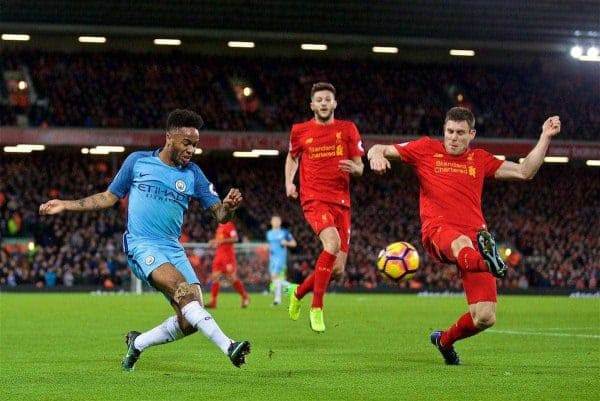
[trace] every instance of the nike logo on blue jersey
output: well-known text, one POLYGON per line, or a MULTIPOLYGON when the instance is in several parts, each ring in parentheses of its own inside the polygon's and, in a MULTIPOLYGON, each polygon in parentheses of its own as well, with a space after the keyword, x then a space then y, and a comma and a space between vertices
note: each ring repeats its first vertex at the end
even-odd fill
POLYGON ((140 173, 140 177, 144 177, 145 176, 150 175, 150 173, 140 173))

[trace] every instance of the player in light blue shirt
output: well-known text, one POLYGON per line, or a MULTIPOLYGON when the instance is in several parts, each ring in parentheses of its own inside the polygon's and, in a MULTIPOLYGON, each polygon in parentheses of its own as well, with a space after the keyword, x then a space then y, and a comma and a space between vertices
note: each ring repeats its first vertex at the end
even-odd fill
POLYGON ((274 300, 273 305, 279 305, 281 302, 282 292, 282 288, 290 283, 285 279, 286 274, 287 254, 287 248, 294 248, 297 244, 290 232, 286 229, 281 227, 282 221, 280 216, 274 215, 271 219, 271 223, 272 229, 266 232, 266 238, 269 244, 270 253, 269 262, 269 269, 271 277, 271 283, 274 293, 274 300))
POLYGON ((162 292, 170 302, 176 313, 155 328, 143 333, 131 331, 125 336, 128 349, 122 364, 123 371, 132 371, 142 351, 148 347, 177 340, 200 330, 222 350, 237 368, 245 363, 245 357, 250 351, 250 343, 246 341, 235 342, 225 335, 208 312, 204 309, 199 282, 179 241, 184 214, 192 198, 197 199, 204 209, 210 210, 219 222, 227 222, 244 199, 238 189, 231 189, 222 202, 215 190, 200 168, 190 161, 199 140, 199 130, 203 124, 202 118, 192 111, 177 109, 168 115, 165 147, 154 151, 134 152, 128 156, 107 191, 77 200, 70 201, 55 199, 41 205, 39 211, 43 215, 56 214, 65 211, 85 211, 105 209, 114 205, 119 199, 129 195, 127 229, 123 237, 123 246, 133 273, 144 282, 162 292))

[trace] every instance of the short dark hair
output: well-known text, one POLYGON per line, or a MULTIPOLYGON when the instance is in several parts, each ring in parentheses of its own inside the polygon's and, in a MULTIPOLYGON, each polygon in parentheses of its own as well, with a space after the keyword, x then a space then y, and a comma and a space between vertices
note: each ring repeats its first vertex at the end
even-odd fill
POLYGON ((176 109, 168 115, 166 128, 168 132, 170 130, 185 127, 192 127, 200 130, 204 123, 202 117, 198 114, 190 110, 184 109, 176 109))
POLYGON ((318 82, 312 85, 310 96, 312 98, 317 91, 327 90, 331 92, 335 95, 336 95, 336 91, 334 86, 330 83, 326 82, 318 82))
POLYGON ((469 124, 469 129, 474 129, 475 125, 475 118, 473 114, 469 109, 461 107, 452 107, 447 113, 445 118, 444 125, 449 121, 465 121, 469 124))

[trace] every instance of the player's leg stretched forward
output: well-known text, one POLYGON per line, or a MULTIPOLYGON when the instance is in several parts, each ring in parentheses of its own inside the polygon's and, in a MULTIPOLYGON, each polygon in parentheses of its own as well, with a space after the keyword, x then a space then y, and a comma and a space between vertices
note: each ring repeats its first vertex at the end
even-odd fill
POLYGON ((496 318, 496 281, 491 272, 497 277, 503 277, 507 268, 497 255, 493 239, 486 230, 477 234, 479 243, 483 232, 487 240, 491 239, 491 245, 493 249, 482 250, 480 244, 480 252, 474 249, 471 239, 465 235, 460 235, 451 242, 451 251, 463 281, 463 285, 469 306, 469 311, 460 317, 457 322, 445 331, 436 331, 431 334, 431 341, 438 349, 444 358, 446 365, 460 365, 460 360, 453 346, 456 341, 473 336, 494 325, 496 318), (495 266, 491 266, 487 258, 495 257, 495 266))
POLYGON ((320 333, 325 331, 323 315, 323 298, 331 277, 336 257, 340 252, 340 237, 338 231, 335 227, 328 227, 319 232, 319 237, 323 245, 323 250, 316 262, 314 272, 306 278, 303 282, 292 291, 290 291, 290 301, 289 312, 291 320, 298 320, 300 311, 300 301, 308 292, 313 291, 313 296, 310 314, 310 325, 312 330, 320 333))
POLYGON ((172 301, 172 305, 176 312, 176 316, 169 317, 162 323, 149 331, 142 333, 132 331, 127 334, 126 339, 128 350, 122 362, 123 371, 132 371, 141 353, 148 347, 174 341, 200 330, 229 357, 234 366, 239 367, 245 363, 245 357, 250 351, 250 343, 246 341, 236 342, 225 335, 212 317, 202 306, 202 297, 199 285, 187 283, 182 274, 172 265, 168 263, 160 266, 151 273, 150 280, 154 287, 160 291, 172 301))

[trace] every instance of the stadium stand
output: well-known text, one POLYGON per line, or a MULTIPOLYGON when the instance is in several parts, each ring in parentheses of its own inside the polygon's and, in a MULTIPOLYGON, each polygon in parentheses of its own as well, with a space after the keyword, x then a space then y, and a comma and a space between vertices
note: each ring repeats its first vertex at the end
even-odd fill
MULTIPOLYGON (((558 68, 535 62, 526 65, 508 66, 472 65, 462 63, 430 65, 386 62, 374 59, 326 59, 217 57, 176 53, 168 54, 139 54, 120 52, 94 53, 68 53, 33 51, 6 51, 0 54, 0 65, 6 70, 29 70, 38 97, 47 101, 34 103, 26 110, 31 126, 159 128, 163 126, 166 113, 177 106, 200 110, 210 130, 287 132, 291 124, 308 118, 308 94, 311 83, 321 80, 333 82, 338 87, 340 103, 337 116, 355 121, 362 134, 432 135, 438 132, 445 110, 454 105, 471 107, 477 117, 478 134, 483 137, 510 138, 535 138, 539 133, 539 123, 548 115, 558 114, 570 139, 594 140, 594 127, 600 126, 600 116, 594 111, 600 109, 600 83, 595 69, 576 66, 558 68), (240 93, 240 87, 252 87, 252 95, 246 96, 240 93)), ((16 112, 9 107, 0 122, 4 125, 16 125, 16 112)))
MULTIPOLYGON (((5 245, 0 251, 0 285, 17 286, 23 284, 33 284, 39 287, 68 286, 83 284, 114 288, 128 288, 130 277, 121 248, 121 235, 125 226, 125 203, 121 202, 111 209, 100 212, 76 213, 40 217, 35 213, 40 203, 54 196, 73 199, 104 190, 113 177, 109 158, 83 156, 72 151, 50 152, 35 155, 3 156, 0 176, 7 178, 0 182, 0 232, 3 238, 32 237, 37 245, 34 252, 5 245)), ((489 181, 484 192, 483 208, 488 224, 500 242, 513 250, 508 277, 497 283, 503 288, 551 288, 596 289, 600 271, 600 229, 596 223, 600 206, 600 170, 576 165, 545 165, 533 181, 521 183, 489 181)), ((389 242, 404 240, 415 244, 422 257, 421 270, 411 284, 414 288, 433 290, 460 289, 456 268, 433 263, 425 254, 420 243, 417 180, 409 168, 396 165, 391 175, 381 178, 368 171, 362 179, 353 181, 353 229, 351 250, 346 274, 334 284, 346 288, 374 288, 382 284, 373 264, 379 250, 389 242)), ((297 239, 300 246, 290 254, 290 277, 297 281, 311 269, 310 265, 319 251, 319 244, 303 218, 297 203, 288 201, 283 190, 283 158, 235 159, 220 152, 200 156, 197 160, 222 193, 232 186, 239 187, 245 195, 245 206, 237 213, 244 241, 262 240, 271 214, 278 211, 297 239)), ((187 241, 207 241, 212 235, 216 223, 193 202, 183 229, 187 241)), ((267 272, 256 264, 242 263, 238 263, 240 276, 250 284, 264 286, 269 278, 267 272)), ((199 270, 205 273, 209 261, 202 259, 195 262, 199 270)))

